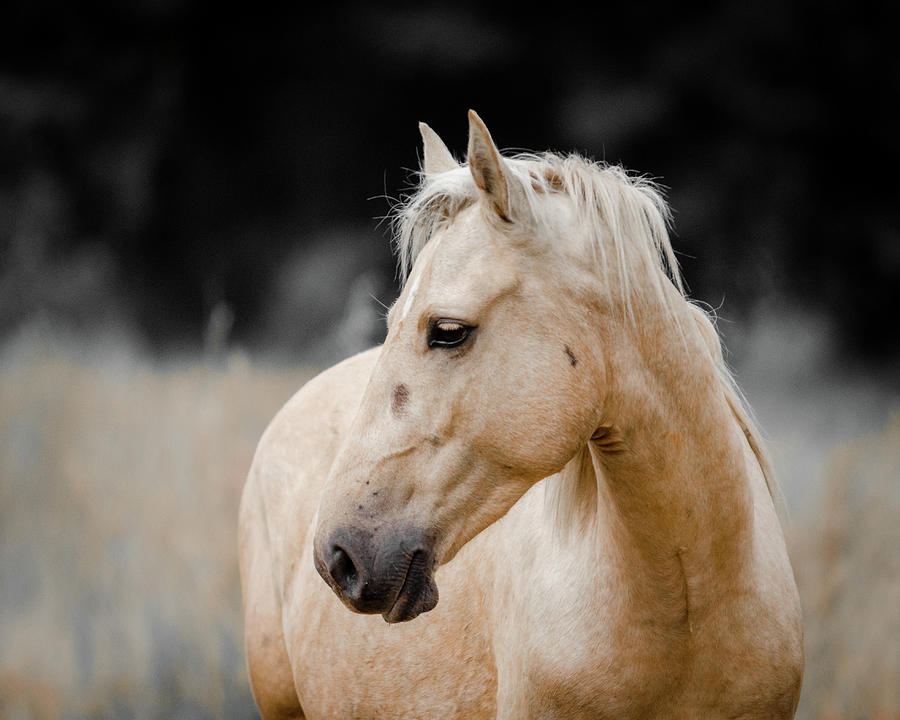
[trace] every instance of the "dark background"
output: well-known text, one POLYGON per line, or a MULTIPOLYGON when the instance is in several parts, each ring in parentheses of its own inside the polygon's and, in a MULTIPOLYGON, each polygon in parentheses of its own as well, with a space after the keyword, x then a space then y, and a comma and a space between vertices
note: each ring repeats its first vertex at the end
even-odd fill
POLYGON ((503 149, 576 151, 650 175, 666 185, 674 214, 674 240, 692 295, 717 309, 729 358, 767 436, 789 509, 784 528, 804 610, 807 662, 798 720, 900 716, 900 580, 900 332, 900 226, 896 105, 900 75, 895 24, 888 21, 887 4, 836 2, 614 3, 579 7, 489 3, 292 5, 286 8, 179 0, 56 3, 39 0, 8 0, 0 14, 0 718, 87 720, 134 718, 257 718, 244 662, 236 531, 238 501, 257 441, 274 413, 318 368, 381 339, 384 309, 398 290, 386 216, 419 165, 418 120, 429 122, 461 159, 466 145, 466 110, 476 108, 503 149))
POLYGON ((899 95, 900 66, 884 4, 811 2, 619 3, 574 11, 481 3, 292 5, 285 9, 191 1, 57 4, 38 0, 7 5, 0 28, 0 337, 36 319, 82 332, 115 325, 153 354, 225 344, 301 358, 337 328, 377 341, 381 324, 350 306, 392 301, 397 287, 384 216, 419 164, 418 120, 429 122, 460 158, 466 144, 466 109, 476 108, 502 148, 574 150, 656 177, 670 190, 676 244, 691 292, 730 318, 794 307, 830 318, 840 350, 850 359, 882 363, 900 351, 900 335, 891 329, 900 302, 900 244, 897 202, 898 132, 892 107, 899 95))

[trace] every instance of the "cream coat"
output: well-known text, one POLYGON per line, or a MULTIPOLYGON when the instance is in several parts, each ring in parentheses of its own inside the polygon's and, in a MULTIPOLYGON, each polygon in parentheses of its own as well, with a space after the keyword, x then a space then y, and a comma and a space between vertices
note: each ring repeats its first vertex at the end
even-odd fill
POLYGON ((240 549, 248 661, 254 692, 264 718, 792 718, 799 694, 803 660, 799 604, 761 443, 726 374, 714 328, 662 270, 673 263, 660 202, 651 187, 616 170, 567 157, 502 159, 479 118, 471 112, 468 167, 459 168, 438 138, 426 126, 424 187, 404 207, 399 230, 401 252, 413 271, 392 311, 385 344, 330 368, 299 391, 277 415, 260 442, 240 507, 240 549), (338 528, 369 528, 375 537, 393 522, 423 529, 431 540, 438 605, 405 622, 387 624, 380 616, 351 613, 316 572, 338 528), (428 346, 430 327, 445 318, 473 328, 463 345, 452 349, 428 346))

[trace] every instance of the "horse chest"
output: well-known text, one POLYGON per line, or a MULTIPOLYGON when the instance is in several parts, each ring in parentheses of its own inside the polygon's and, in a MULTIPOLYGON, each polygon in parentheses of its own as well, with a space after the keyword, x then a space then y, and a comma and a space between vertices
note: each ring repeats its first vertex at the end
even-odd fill
POLYGON ((501 588, 527 576, 514 592, 498 591, 495 621, 499 630, 495 646, 498 675, 498 717, 599 718, 696 716, 696 708, 706 708, 706 716, 791 717, 796 698, 803 658, 799 631, 791 628, 791 615, 782 611, 774 600, 763 600, 750 583, 739 599, 725 602, 692 622, 638 603, 627 579, 604 552, 594 554, 544 538, 535 538, 526 551, 500 570, 497 584, 501 588), (793 648, 770 639, 794 638, 793 648))
POLYGON ((519 583, 515 592, 498 591, 496 655, 498 670, 498 706, 510 708, 509 718, 524 712, 530 716, 579 718, 644 716, 647 705, 670 692, 677 679, 658 668, 678 666, 682 651, 670 632, 648 614, 631 607, 627 585, 619 578, 613 563, 599 554, 587 561, 579 548, 560 546, 550 537, 534 543, 532 549, 504 568, 497 578, 500 586, 528 576, 527 584, 519 583))

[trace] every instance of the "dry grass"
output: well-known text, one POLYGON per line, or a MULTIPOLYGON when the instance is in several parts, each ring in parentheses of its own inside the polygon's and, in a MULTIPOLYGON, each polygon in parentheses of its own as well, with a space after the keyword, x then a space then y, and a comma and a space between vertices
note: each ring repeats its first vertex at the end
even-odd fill
MULTIPOLYGON (((235 541, 236 510, 240 491, 256 440, 275 411, 311 373, 256 364, 236 356, 223 365, 198 361, 152 363, 127 352, 77 351, 66 345, 34 338, 6 349, 0 361, 0 718, 255 718, 244 667, 235 541)), ((837 447, 829 461, 822 506, 788 527, 794 564, 805 608, 808 658, 800 718, 898 718, 900 708, 900 418, 893 419, 880 434, 837 447)))
POLYGON ((0 393, 0 718, 115 717, 159 718, 256 717, 244 667, 236 550, 236 515, 240 492, 258 437, 276 410, 311 373, 254 366, 237 357, 222 367, 193 361, 155 365, 126 354, 76 353, 39 340, 2 358, 0 393))
POLYGON ((807 661, 799 719, 870 718, 877 720, 900 718, 900 415, 893 416, 881 433, 836 448, 829 460, 822 505, 811 519, 788 527, 792 559, 804 607, 807 661))

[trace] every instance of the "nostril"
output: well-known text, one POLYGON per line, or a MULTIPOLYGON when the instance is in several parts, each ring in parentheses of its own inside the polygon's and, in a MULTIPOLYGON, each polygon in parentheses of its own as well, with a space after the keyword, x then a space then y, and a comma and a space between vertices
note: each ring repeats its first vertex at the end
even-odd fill
POLYGON ((328 570, 332 578, 344 591, 349 598, 355 598, 358 593, 359 578, 357 569, 353 561, 347 553, 342 547, 335 545, 331 550, 328 570))

